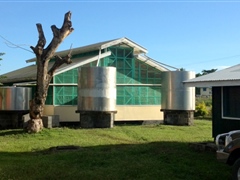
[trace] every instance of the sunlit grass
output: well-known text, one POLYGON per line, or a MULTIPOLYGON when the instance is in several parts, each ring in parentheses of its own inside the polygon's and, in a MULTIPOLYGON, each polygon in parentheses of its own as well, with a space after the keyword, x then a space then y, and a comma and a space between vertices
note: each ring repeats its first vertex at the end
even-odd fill
POLYGON ((198 142, 213 142, 211 131, 211 121, 199 120, 195 120, 193 126, 148 125, 131 125, 115 126, 110 129, 86 129, 61 127, 63 128, 45 129, 37 134, 28 134, 20 130, 8 130, 0 131, 0 179, 228 179, 230 176, 230 168, 224 164, 217 162, 215 153, 211 152, 199 152, 195 151, 189 147, 189 143, 198 142), (68 151, 49 151, 49 147, 63 146, 70 145, 81 146, 80 150, 68 151))

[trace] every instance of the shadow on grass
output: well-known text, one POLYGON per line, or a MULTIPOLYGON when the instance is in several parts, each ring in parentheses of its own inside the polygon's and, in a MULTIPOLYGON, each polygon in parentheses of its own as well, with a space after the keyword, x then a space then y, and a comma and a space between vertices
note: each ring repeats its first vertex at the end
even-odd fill
POLYGON ((139 144, 130 144, 108 145, 86 147, 82 147, 74 149, 54 150, 50 147, 47 149, 37 151, 20 153, 10 152, 0 152, 0 162, 5 162, 0 164, 0 177, 3 179, 162 179, 166 180, 183 179, 192 179, 190 180, 205 179, 211 180, 218 179, 229 179, 230 175, 230 167, 224 164, 217 162, 215 153, 211 152, 202 152, 196 151, 189 146, 189 143, 173 142, 151 142, 153 143, 139 144))
POLYGON ((0 131, 0 136, 13 135, 22 134, 26 134, 27 132, 25 130, 21 129, 12 129, 8 130, 0 131))

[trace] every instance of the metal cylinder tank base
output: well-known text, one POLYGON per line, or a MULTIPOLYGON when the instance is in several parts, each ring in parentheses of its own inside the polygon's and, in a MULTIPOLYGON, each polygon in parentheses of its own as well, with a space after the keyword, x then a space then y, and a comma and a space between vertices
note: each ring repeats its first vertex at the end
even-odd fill
POLYGON ((22 116, 23 116, 29 113, 29 110, 25 110, 13 111, 8 110, 6 111, 0 111, 0 130, 3 129, 7 129, 14 128, 12 129, 18 128, 22 128, 23 126, 22 116))
POLYGON ((164 115, 164 124, 179 125, 192 125, 193 123, 194 118, 195 102, 195 87, 185 87, 183 83, 183 81, 194 78, 195 77, 195 73, 190 71, 165 71, 167 72, 162 72, 162 92, 161 107, 161 111, 163 111, 164 115))
POLYGON ((18 128, 23 127, 22 116, 28 113, 29 113, 29 101, 31 100, 32 96, 32 90, 31 88, 23 87, 7 86, 4 86, 0 87, 0 129, 14 128, 18 128))
POLYGON ((31 100, 32 94, 31 88, 23 87, 0 87, 0 110, 7 110, 14 111, 25 110, 29 110, 29 101, 31 100))
POLYGON ((189 126, 194 124, 194 111, 190 111, 176 110, 165 110, 164 113, 164 119, 163 123, 167 125, 187 125, 189 126))
POLYGON ((78 108, 77 113, 80 113, 80 126, 83 128, 108 128, 106 127, 112 128, 115 117, 114 115, 117 111, 116 110, 116 67, 79 67, 78 88, 78 108))
POLYGON ((114 123, 115 115, 115 113, 107 112, 83 112, 81 113, 80 114, 80 127, 83 128, 112 128, 114 123))

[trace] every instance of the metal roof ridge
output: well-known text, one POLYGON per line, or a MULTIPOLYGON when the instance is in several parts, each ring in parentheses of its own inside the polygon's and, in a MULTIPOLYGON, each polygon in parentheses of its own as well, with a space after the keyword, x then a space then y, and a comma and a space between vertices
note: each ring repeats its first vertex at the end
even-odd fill
POLYGON ((142 59, 145 63, 149 64, 148 61, 152 63, 150 64, 155 64, 157 66, 162 68, 160 69, 167 71, 171 71, 167 68, 173 68, 171 69, 179 70, 179 68, 174 67, 160 62, 155 60, 148 56, 144 55, 144 56, 139 54, 134 56, 140 60, 142 59))
MULTIPOLYGON (((72 53, 74 54, 80 50, 87 49, 92 50, 96 50, 101 48, 102 49, 115 45, 120 43, 124 43, 129 45, 134 48, 136 47, 142 51, 143 53, 147 53, 147 49, 142 46, 141 46, 133 41, 125 37, 121 37, 123 38, 111 39, 113 40, 104 41, 96 43, 83 46, 75 48, 72 49, 72 53)), ((63 50, 55 53, 57 55, 59 55, 67 53, 70 50, 63 50)), ((35 62, 36 60, 35 56, 34 58, 33 58, 26 60, 27 63, 31 62, 35 62)))

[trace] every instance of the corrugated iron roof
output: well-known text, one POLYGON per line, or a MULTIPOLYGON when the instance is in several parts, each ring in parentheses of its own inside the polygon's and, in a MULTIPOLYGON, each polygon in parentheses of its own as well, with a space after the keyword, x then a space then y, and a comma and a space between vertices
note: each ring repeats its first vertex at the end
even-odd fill
MULTIPOLYGON (((72 49, 72 55, 79 54, 80 51, 82 53, 87 52, 102 49, 104 49, 108 47, 116 45, 120 45, 124 44, 133 48, 134 50, 134 54, 136 54, 147 53, 147 49, 134 42, 129 39, 125 37, 117 39, 115 39, 106 41, 93 44, 76 48, 72 49)), ((70 50, 66 50, 62 51, 56 52, 56 55, 62 56, 66 55, 69 51, 70 50)), ((26 60, 26 62, 35 62, 36 60, 36 58, 31 58, 33 59, 26 60)))
POLYGON ((240 85, 240 64, 221 70, 215 72, 195 78, 182 82, 187 86, 192 87, 203 87, 222 86, 233 86, 240 85))
MULTIPOLYGON (((10 83, 27 82, 36 81, 37 65, 31 65, 26 67, 7 73, 2 76, 6 76, 6 78, 4 78, 0 81, 3 83, 10 83)), ((81 57, 81 58, 74 59, 72 63, 68 65, 67 64, 63 64, 59 69, 57 69, 54 75, 56 75, 72 69, 97 60, 98 59, 98 55, 94 55, 94 56, 81 57)), ((111 54, 110 52, 106 52, 106 53, 101 54, 101 58, 103 58, 110 55, 111 54)), ((51 68, 54 62, 50 62, 52 63, 49 63, 49 69, 51 68)))
MULTIPOLYGON (((72 55, 91 51, 96 50, 102 49, 119 44, 120 45, 124 44, 130 46, 134 48, 135 53, 139 54, 144 53, 144 55, 147 51, 147 50, 141 46, 126 38, 122 38, 118 39, 112 40, 98 43, 82 47, 76 48, 72 50, 72 55)), ((2 83, 12 83, 27 82, 36 81, 37 66, 35 64, 7 73, 2 75, 8 77, 1 80, 2 83)), ((99 58, 98 55, 93 55, 95 56, 90 56, 79 58, 74 59, 72 63, 68 65, 64 64, 58 69, 57 70, 54 75, 56 75, 72 69, 97 60, 99 58)), ((146 56, 135 56, 137 59, 149 65, 162 71, 168 71, 168 69, 150 58, 146 56)), ((64 50, 66 51, 61 51, 56 53, 56 55, 63 56, 67 55, 69 51, 70 50, 64 50)), ((108 56, 111 55, 111 52, 105 52, 107 53, 102 53, 100 58, 103 58, 108 56)), ((28 60, 26 61, 28 62, 33 62, 37 59, 33 58, 28 60)), ((50 66, 51 68, 53 63, 49 63, 49 68, 50 66)))
POLYGON ((26 81, 35 81, 36 79, 36 72, 37 70, 36 65, 29 65, 31 66, 24 67, 19 69, 2 75, 3 76, 7 77, 6 78, 2 78, 1 81, 1 83, 5 83, 20 82, 23 80, 26 81))

